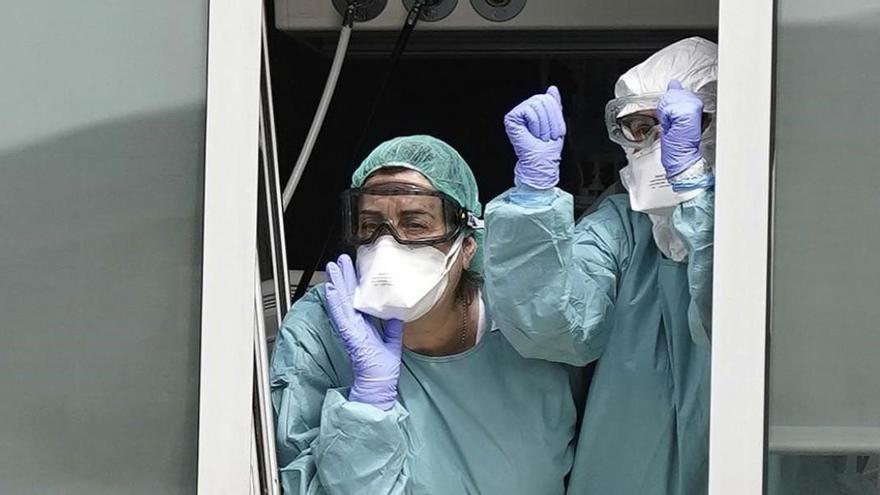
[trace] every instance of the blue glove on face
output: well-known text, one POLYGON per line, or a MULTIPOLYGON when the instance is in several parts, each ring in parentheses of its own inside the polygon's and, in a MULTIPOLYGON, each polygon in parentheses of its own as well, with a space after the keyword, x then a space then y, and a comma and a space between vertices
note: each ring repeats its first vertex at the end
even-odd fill
POLYGON ((348 400, 369 404, 384 410, 389 410, 395 405, 401 360, 403 329, 403 322, 398 320, 388 320, 382 336, 365 316, 353 308, 353 299, 357 283, 356 272, 349 256, 343 254, 335 263, 328 263, 327 270, 330 279, 326 286, 326 296, 329 314, 338 331, 351 362, 354 378, 349 394, 348 400))
POLYGON ((668 178, 672 178, 686 170, 701 159, 700 145, 702 132, 702 120, 703 102, 691 92, 682 88, 681 84, 675 80, 669 83, 667 91, 658 102, 657 113, 662 130, 661 137, 661 160, 668 178))
POLYGON ((552 189, 559 181, 559 165, 566 132, 566 127, 562 112, 561 97, 556 86, 551 86, 546 93, 533 96, 518 105, 505 116, 504 121, 505 129, 518 160, 515 169, 515 180, 517 185, 524 185, 537 189, 552 189))

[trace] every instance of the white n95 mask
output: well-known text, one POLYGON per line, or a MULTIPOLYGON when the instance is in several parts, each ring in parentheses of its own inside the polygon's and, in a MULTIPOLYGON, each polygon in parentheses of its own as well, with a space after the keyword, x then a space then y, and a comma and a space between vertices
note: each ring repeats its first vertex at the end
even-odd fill
POLYGON ((646 213, 656 213, 661 214, 666 210, 686 201, 696 197, 703 191, 699 189, 681 192, 675 192, 666 177, 666 172, 661 161, 661 152, 659 139, 649 147, 641 150, 625 149, 629 165, 620 170, 620 176, 623 187, 628 191, 631 208, 635 211, 646 213))
POLYGON ((401 245, 391 235, 379 237, 375 243, 358 247, 356 262, 359 280, 355 293, 353 305, 359 311, 384 320, 395 319, 410 322, 421 318, 439 301, 448 286, 449 272, 460 254, 464 237, 460 236, 447 254, 434 247, 401 245))

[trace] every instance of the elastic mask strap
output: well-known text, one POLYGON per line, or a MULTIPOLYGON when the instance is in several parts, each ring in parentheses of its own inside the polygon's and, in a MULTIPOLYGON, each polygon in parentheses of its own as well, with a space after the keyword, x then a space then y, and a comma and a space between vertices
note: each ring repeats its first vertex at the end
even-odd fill
POLYGON ((453 244, 452 248, 450 250, 446 255, 445 262, 444 274, 448 272, 457 260, 462 250, 463 244, 465 237, 464 235, 460 235, 453 244))

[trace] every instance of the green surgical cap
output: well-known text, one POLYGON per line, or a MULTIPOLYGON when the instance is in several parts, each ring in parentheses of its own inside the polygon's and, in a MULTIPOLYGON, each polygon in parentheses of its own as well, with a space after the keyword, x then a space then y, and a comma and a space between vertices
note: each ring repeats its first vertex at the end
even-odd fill
MULTIPOLYGON (((358 188, 363 186, 369 176, 379 169, 397 167, 407 168, 419 172, 426 177, 435 189, 448 195, 477 217, 482 217, 482 205, 479 200, 479 194, 475 178, 468 164, 454 148, 439 139, 425 135, 414 135, 395 138, 385 142, 376 147, 361 164, 352 176, 352 187, 358 188)), ((474 233, 478 248, 470 267, 471 271, 482 273, 482 249, 485 232, 481 229, 474 233)))

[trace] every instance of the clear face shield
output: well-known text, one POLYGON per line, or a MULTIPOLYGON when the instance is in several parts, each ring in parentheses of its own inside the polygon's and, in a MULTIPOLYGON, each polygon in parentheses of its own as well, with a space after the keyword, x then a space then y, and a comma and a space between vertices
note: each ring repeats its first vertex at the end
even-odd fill
POLYGON ((390 183, 372 187, 350 189, 342 194, 343 218, 343 239, 350 247, 371 244, 384 235, 391 235, 399 244, 415 246, 435 246, 453 241, 464 233, 482 227, 482 221, 461 206, 452 198, 444 193, 402 183, 390 183))

